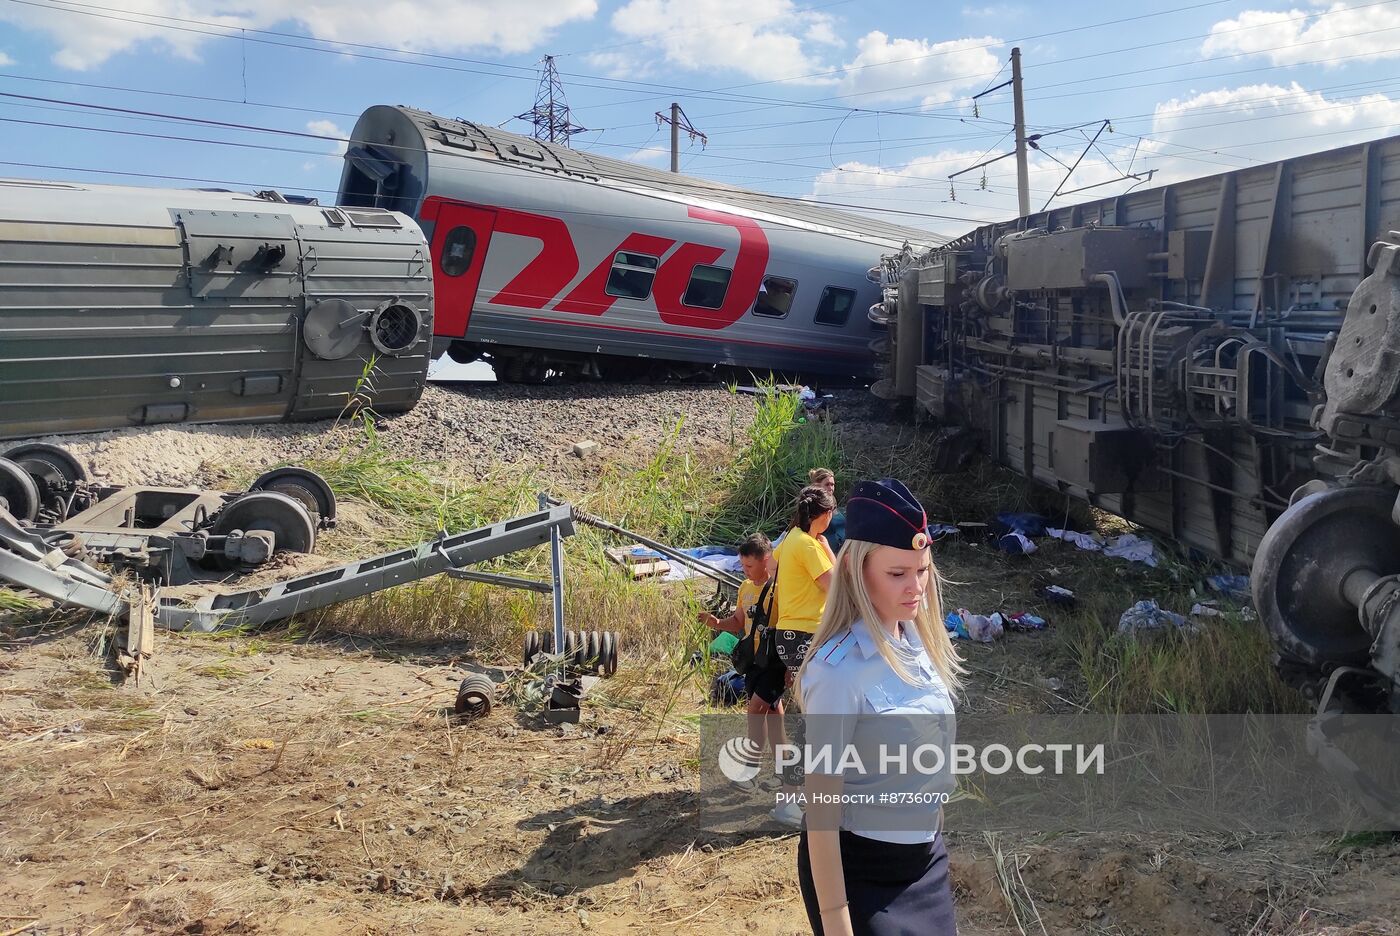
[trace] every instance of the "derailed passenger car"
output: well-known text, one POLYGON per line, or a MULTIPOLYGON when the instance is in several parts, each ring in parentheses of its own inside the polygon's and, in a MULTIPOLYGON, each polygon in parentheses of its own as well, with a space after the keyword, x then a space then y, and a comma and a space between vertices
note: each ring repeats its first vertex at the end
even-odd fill
POLYGON ((893 325, 892 388, 922 415, 969 428, 995 459, 1025 475, 1134 521, 1206 554, 1253 567, 1253 593, 1285 674, 1327 707, 1342 679, 1360 707, 1400 712, 1400 261, 1400 138, 1390 138, 986 225, 904 264, 902 278, 872 315, 893 325))
POLYGON ((384 414, 413 407, 425 386, 432 332, 432 272, 426 241, 413 221, 395 212, 289 203, 277 193, 250 194, 0 180, 0 438, 181 422, 265 422, 336 417, 355 397, 384 414))
POLYGON ((770 195, 535 140, 480 124, 444 118, 408 107, 374 106, 363 112, 350 136, 339 194, 340 203, 400 210, 416 218, 429 236, 436 264, 438 345, 462 364, 484 357, 502 380, 535 382, 550 374, 623 380, 648 371, 686 375, 718 365, 839 376, 869 376, 875 360, 870 347, 886 337, 863 313, 879 296, 880 283, 868 275, 883 253, 910 244, 928 246, 940 240, 928 232, 848 213, 806 200, 770 195))

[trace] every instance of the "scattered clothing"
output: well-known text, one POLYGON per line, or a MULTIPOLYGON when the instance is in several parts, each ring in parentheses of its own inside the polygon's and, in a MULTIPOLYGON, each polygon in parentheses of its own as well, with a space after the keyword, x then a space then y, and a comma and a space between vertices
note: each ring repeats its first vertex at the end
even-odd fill
POLYGON ((928 535, 931 541, 936 541, 948 535, 958 534, 961 530, 957 526, 945 523, 931 523, 928 527, 928 535))
POLYGON ((1027 555, 1036 551, 1036 546, 1025 534, 1013 531, 1002 536, 998 539, 998 549, 1010 555, 1027 555))
POLYGON ((1112 541, 1104 550, 1105 555, 1130 561, 1143 563, 1154 569, 1159 563, 1155 556, 1154 544, 1133 534, 1123 534, 1112 541))
MULTIPOLYGON (((1209 601, 1192 604, 1191 616, 1201 618, 1222 617, 1227 613, 1218 608, 1214 602, 1209 601)), ((1249 622, 1256 620, 1256 616, 1253 607, 1242 607, 1231 612, 1238 615, 1241 620, 1249 622)))
POLYGON ((1146 631, 1153 631, 1168 628, 1175 628, 1191 633, 1195 632, 1199 627, 1180 615, 1161 608, 1155 599, 1140 600, 1121 615, 1117 630, 1118 634, 1135 634, 1146 631))
POLYGON ((1158 564, 1153 543, 1133 534, 1122 534, 1106 544, 1098 535, 1056 528, 1046 528, 1045 533, 1052 537, 1074 545, 1081 550, 1097 552, 1101 551, 1107 556, 1143 563, 1154 569, 1158 564))
POLYGON ((1047 621, 1039 616, 1026 612, 1019 612, 1006 618, 1005 622, 1007 629, 1018 631, 1044 630, 1047 626, 1047 621))
POLYGON ((1072 590, 1054 584, 1043 587, 1040 593, 1050 602, 1067 606, 1073 606, 1076 602, 1076 598, 1072 590))
POLYGON ((949 634, 957 639, 969 639, 979 642, 989 643, 1003 636, 1006 630, 1027 631, 1043 629, 1048 625, 1044 618, 1025 612, 1007 616, 999 612, 987 616, 970 614, 965 608, 946 614, 944 625, 949 634))
POLYGON ((967 639, 983 643, 990 643, 1002 637, 1004 633, 1003 617, 998 613, 990 616, 973 614, 966 609, 961 608, 955 613, 950 613, 945 620, 945 626, 956 638, 967 639))
POLYGON ((1249 577, 1244 575, 1213 575, 1206 578, 1207 585, 1213 590, 1237 601, 1248 601, 1252 599, 1251 585, 1249 577))
POLYGON ((1044 535, 1046 531, 1045 519, 1036 514, 1004 512, 998 514, 996 518, 998 525, 1008 531, 1021 534, 1028 537, 1032 537, 1044 535))
POLYGON ((739 704, 746 696, 745 679, 733 669, 725 673, 715 677, 711 686, 710 701, 714 707, 727 707, 739 704))
MULTIPOLYGON (((742 577, 744 573, 736 550, 729 547, 709 545, 675 550, 718 570, 742 577)), ((659 581, 676 581, 689 579, 703 574, 682 563, 670 559, 670 570, 664 575, 659 577, 659 581)), ((667 559, 659 553, 642 546, 635 546, 628 551, 629 555, 645 559, 667 559)))
POLYGON ((1102 551, 1104 544, 1097 536, 1073 531, 1055 528, 1046 528, 1046 534, 1052 537, 1072 544, 1081 550, 1092 551, 1102 551))

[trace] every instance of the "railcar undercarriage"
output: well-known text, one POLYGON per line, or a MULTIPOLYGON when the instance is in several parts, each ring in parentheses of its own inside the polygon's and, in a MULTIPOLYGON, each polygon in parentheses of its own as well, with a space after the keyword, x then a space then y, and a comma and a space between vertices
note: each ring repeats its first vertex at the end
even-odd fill
POLYGON ((1400 139, 1393 138, 989 225, 918 257, 890 258, 897 271, 870 317, 888 322, 895 333, 888 369, 894 394, 912 402, 919 417, 970 428, 993 458, 1030 477, 1166 535, 1186 548, 1251 568, 1255 601, 1273 640, 1280 672, 1325 707, 1400 714, 1400 230, 1400 139))

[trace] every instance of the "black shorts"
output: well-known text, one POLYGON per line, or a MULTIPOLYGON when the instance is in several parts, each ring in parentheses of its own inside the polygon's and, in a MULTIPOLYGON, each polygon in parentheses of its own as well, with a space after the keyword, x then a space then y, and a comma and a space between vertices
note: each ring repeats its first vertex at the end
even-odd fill
POLYGON ((752 670, 746 680, 746 689, 749 695, 757 697, 771 707, 776 705, 785 692, 787 670, 783 666, 752 670))
POLYGON ((807 654, 813 636, 811 632, 792 630, 778 630, 776 637, 776 647, 779 658, 788 671, 795 673, 800 667, 807 654))

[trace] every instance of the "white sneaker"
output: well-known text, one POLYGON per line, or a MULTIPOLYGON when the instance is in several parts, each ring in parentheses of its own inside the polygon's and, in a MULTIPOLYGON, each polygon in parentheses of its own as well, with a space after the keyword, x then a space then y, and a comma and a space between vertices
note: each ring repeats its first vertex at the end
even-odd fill
POLYGON ((777 805, 768 815, 779 824, 793 828, 801 828, 803 823, 803 813, 801 807, 795 802, 787 801, 777 805))
POLYGON ((769 776, 762 779, 754 778, 743 780, 731 780, 730 785, 749 793, 775 793, 781 789, 781 780, 775 776, 769 776))

